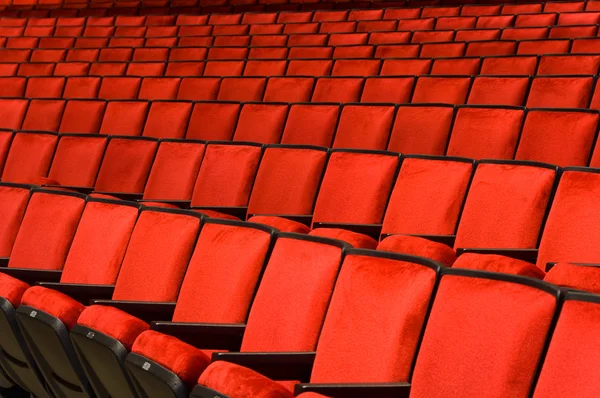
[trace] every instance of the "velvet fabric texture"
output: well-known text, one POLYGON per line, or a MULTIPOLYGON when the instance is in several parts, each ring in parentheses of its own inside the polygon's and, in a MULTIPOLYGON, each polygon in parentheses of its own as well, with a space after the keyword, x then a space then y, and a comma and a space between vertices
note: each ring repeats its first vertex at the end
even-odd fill
POLYGON ((46 177, 51 164, 55 149, 58 142, 58 136, 53 134, 31 133, 15 133, 2 174, 2 181, 7 182, 36 184, 40 183, 42 177, 46 177))
POLYGON ((493 41, 479 42, 475 41, 468 44, 465 54, 467 56, 484 56, 482 57, 490 56, 511 55, 515 54, 517 47, 516 43, 511 41, 493 41))
POLYGON ((381 222, 393 180, 399 161, 398 157, 380 154, 345 152, 332 152, 319 192, 314 212, 313 221, 319 222, 363 224, 376 224, 381 222))
POLYGON ((597 73, 600 67, 600 57, 593 55, 563 56, 565 55, 546 55, 541 57, 538 69, 538 73, 548 75, 568 74, 593 75, 597 73))
POLYGON ((149 329, 149 324, 114 307, 98 305, 91 305, 83 310, 76 324, 101 332, 121 342, 126 349, 130 351, 137 337, 143 332, 149 329))
POLYGON ((388 150, 402 153, 411 154, 441 155, 445 154, 447 142, 450 135, 450 130, 454 115, 454 110, 452 107, 434 106, 402 106, 398 109, 396 118, 388 146, 388 150))
POLYGON ((416 234, 449 235, 454 234, 473 168, 472 163, 447 160, 420 158, 406 158, 403 162, 388 204, 382 227, 382 234, 416 234))
POLYGON ((147 210, 141 213, 132 234, 117 280, 113 296, 113 300, 175 302, 193 249, 200 226, 200 220, 194 216, 147 210), (144 280, 140 282, 140 275, 144 275, 144 280))
POLYGON ((523 74, 534 75, 537 65, 537 56, 530 56, 526 57, 510 57, 484 58, 480 74, 497 75, 514 75, 523 74))
POLYGON ((30 190, 23 187, 13 187, 0 185, 0 217, 3 221, 0 225, 0 257, 9 257, 27 207, 30 196, 30 190))
POLYGON ((206 369, 210 363, 210 358, 200 350, 173 337, 151 330, 147 330, 140 334, 135 341, 131 350, 132 352, 143 356, 162 365, 176 375, 191 389, 197 382, 199 375, 206 369))
POLYGON ((376 59, 367 59, 369 60, 362 59, 360 60, 346 59, 336 60, 331 73, 332 76, 370 76, 377 75, 380 69, 380 60, 376 59))
POLYGON ((266 144, 279 143, 283 130, 288 109, 287 105, 275 104, 251 104, 245 104, 242 108, 234 135, 233 141, 248 141, 266 144), (262 127, 256 130, 256 126, 262 127))
POLYGON ((516 159, 545 162, 562 166, 587 166, 591 149, 594 144, 595 135, 600 117, 596 114, 583 112, 537 111, 530 111, 527 116, 523 129, 522 135, 516 155, 516 159))
POLYGON ((191 200, 193 189, 205 151, 205 144, 192 142, 167 142, 160 142, 144 191, 144 199, 151 200, 191 200))
POLYGON ((57 291, 39 286, 33 286, 24 293, 21 301, 22 305, 30 306, 36 309, 44 312, 57 318, 70 330, 76 325, 78 319, 85 308, 84 305, 69 297, 57 291))
POLYGON ((218 361, 213 363, 203 372, 198 380, 198 384, 202 385, 217 391, 231 398, 293 398, 294 394, 278 383, 250 369, 237 365, 222 361, 218 361))
POLYGON ((24 130, 53 131, 57 131, 61 120, 66 101, 53 99, 32 99, 29 104, 29 106, 21 127, 24 130))
POLYGON ((203 227, 180 290, 173 318, 173 322, 230 323, 242 323, 246 319, 253 296, 262 271, 271 240, 270 234, 266 231, 235 225, 213 224, 209 222, 203 227), (203 299, 198 299, 201 294, 203 299))
POLYGON ((380 72, 380 76, 416 75, 427 74, 430 70, 432 62, 430 59, 385 59, 380 72))
POLYGON ((339 270, 341 263, 342 250, 338 247, 326 244, 291 238, 279 238, 276 243, 252 306, 246 325, 241 351, 248 352, 273 352, 314 351, 339 270))
POLYGON ((268 80, 263 100, 266 102, 306 102, 310 101, 314 84, 314 78, 302 77, 272 77, 268 80))
POLYGON ((100 134, 113 135, 140 136, 143 129, 150 103, 142 101, 138 102, 128 101, 110 101, 107 105, 100 129, 100 134))
MULTIPOLYGON (((82 133, 97 134, 99 131, 106 107, 106 103, 102 101, 85 101, 69 100, 66 105, 58 131, 61 133, 82 133), (84 113, 87 117, 85 118, 78 117, 84 113)), ((91 98, 95 97, 93 94, 91 98)))
POLYGON ((521 106, 524 104, 527 91, 529 87, 529 77, 480 77, 475 77, 468 99, 467 103, 477 105, 506 105, 521 106))
POLYGON ((385 150, 388 142, 391 127, 394 119, 395 110, 394 106, 346 105, 342 110, 333 145, 334 148, 347 148, 360 149, 385 150))
POLYGON ((150 108, 142 135, 144 136, 158 138, 177 138, 181 139, 185 138, 187 125, 192 111, 192 104, 187 102, 153 102, 150 108))
POLYGON ((116 281, 125 252, 138 216, 138 209, 135 207, 91 201, 87 203, 68 253, 61 278, 61 283, 76 283, 113 285, 116 281))
POLYGON ((96 181, 95 190, 99 192, 110 192, 141 193, 143 192, 159 143, 155 140, 120 138, 113 138, 109 141, 96 181))
POLYGON ((222 101, 262 101, 263 94, 265 89, 266 78, 245 78, 229 77, 222 80, 217 100, 222 101))
MULTIPOLYGON (((446 155, 482 159, 513 159, 524 117, 524 110, 495 108, 460 108, 457 113, 446 155)), ((504 90, 511 91, 503 83, 504 90)), ((498 90, 486 91, 486 93, 497 92, 498 90)), ((499 98, 498 103, 504 103, 499 98)), ((474 84, 478 83, 476 79, 474 84)))
POLYGON ((248 214, 311 215, 315 199, 325 166, 327 158, 327 152, 320 150, 296 148, 290 148, 268 147, 264 153, 253 186, 248 206, 248 214))
POLYGON ((600 174, 577 171, 565 171, 562 176, 547 219, 539 249, 537 263, 538 267, 545 270, 548 262, 565 262, 598 263, 600 259, 599 253, 596 249, 599 235, 599 225, 596 221, 600 215, 598 211, 600 204, 600 174))
POLYGON ((524 397, 528 396, 557 305, 556 297, 546 291, 518 283, 474 277, 447 275, 442 277, 428 321, 415 366, 410 394, 412 398, 439 396, 448 397, 524 397))
POLYGON ((456 58, 452 59, 436 59, 433 63, 431 71, 432 74, 468 75, 477 75, 479 71, 481 62, 480 58, 456 58))
POLYGON ((597 381, 597 372, 599 364, 598 337, 597 330, 600 319, 599 303, 581 301, 574 299, 567 299, 563 305, 560 316, 553 334, 548 351, 533 396, 535 398, 558 397, 592 397, 600 394, 600 386, 597 381))
POLYGON ((331 147, 340 111, 340 106, 331 104, 329 105, 317 104, 293 104, 290 108, 281 141, 282 144, 302 145, 314 145, 327 147, 331 147))
POLYGON ((254 216, 248 219, 249 222, 253 222, 270 226, 276 229, 281 232, 286 232, 301 233, 306 234, 310 232, 310 228, 304 224, 281 217, 271 216, 254 216))
POLYGON ((533 80, 527 102, 526 107, 555 108, 587 108, 590 99, 593 81, 593 77, 538 77, 533 80))
POLYGON ((12 308, 17 308, 21 303, 22 295, 31 287, 27 284, 17 279, 2 273, 0 273, 0 297, 4 298, 14 307, 12 308))
POLYGON ((525 165, 483 163, 478 165, 470 187, 456 235, 455 248, 535 248, 554 182, 556 172, 551 169, 525 165))
POLYGON ((376 103, 406 103, 410 101, 410 98, 414 84, 414 78, 410 77, 373 77, 367 79, 365 83, 361 98, 361 102, 376 103))
POLYGON ((471 78, 465 77, 422 77, 417 80, 411 103, 436 103, 463 104, 466 102, 467 96, 471 82, 471 78))
POLYGON ((85 205, 85 198, 72 196, 59 193, 35 192, 31 197, 13 246, 8 266, 12 268, 21 268, 55 270, 61 270, 63 266, 85 205))
POLYGON ((562 286, 574 289, 581 290, 596 294, 600 294, 600 268, 594 266, 590 266, 575 264, 564 262, 559 262, 552 267, 547 273, 544 280, 558 286, 562 286))
POLYGON ((240 144, 230 145, 208 144, 205 153, 195 185, 191 202, 191 206, 247 206, 251 189, 259 164, 262 151, 261 147, 240 144))
POLYGON ((317 346, 317 352, 311 377, 312 383, 381 382, 395 382, 408 380, 436 277, 434 270, 414 263, 362 255, 350 255, 345 258, 317 346))
MULTIPOLYGON (((209 77, 205 78, 199 77, 182 77, 177 95, 177 99, 184 100, 203 100, 207 101, 216 100, 221 80, 220 78, 209 77)), ((178 63, 172 63, 168 65, 171 66, 178 64, 178 63)), ((185 65, 185 62, 180 64, 185 65)))
POLYGON ((165 99, 175 99, 179 88, 180 82, 180 78, 155 78, 149 77, 144 79, 143 80, 138 95, 138 99, 156 100, 165 99))
POLYGON ((504 256, 491 254, 487 255, 471 253, 465 253, 458 257, 452 266, 456 268, 461 268, 485 271, 505 273, 530 277, 538 279, 545 279, 546 273, 536 266, 528 262, 504 256))
POLYGON ((58 142, 50 170, 47 177, 56 181, 61 185, 75 187, 93 187, 96 179, 108 140, 106 137, 98 136, 89 136, 61 136, 58 142))
POLYGON ((317 79, 311 102, 358 102, 363 86, 364 79, 359 77, 353 78, 325 78, 325 77, 317 79))
POLYGON ((12 131, 0 131, 0 175, 2 174, 9 151, 12 142, 13 136, 12 131))
POLYGON ((226 103, 195 103, 187 130, 186 139, 214 140, 231 140, 238 118, 239 113, 241 108, 240 104, 226 103))
POLYGON ((129 77, 112 76, 108 77, 105 77, 102 81, 99 92, 98 97, 103 99, 112 100, 137 99, 137 94, 138 94, 141 82, 141 78, 137 77, 129 77))
POLYGON ((239 218, 228 214, 212 210, 206 209, 192 209, 192 211, 203 214, 204 215, 211 218, 223 219, 230 220, 239 221, 239 218))
POLYGON ((456 258, 456 252, 450 247, 441 243, 432 241, 422 237, 406 235, 392 235, 381 241, 377 246, 377 250, 413 255, 428 258, 436 261, 448 267, 452 266, 456 258))
POLYGON ((377 241, 369 236, 359 233, 343 229, 333 228, 316 228, 309 233, 309 235, 323 237, 340 240, 349 244, 354 248, 371 249, 375 249, 377 245, 377 241))

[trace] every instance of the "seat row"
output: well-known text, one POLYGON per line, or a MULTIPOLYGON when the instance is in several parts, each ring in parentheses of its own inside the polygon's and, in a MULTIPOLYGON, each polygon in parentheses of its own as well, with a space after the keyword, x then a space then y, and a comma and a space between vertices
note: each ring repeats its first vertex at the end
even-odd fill
MULTIPOLYGON (((387 252, 392 247, 380 245, 379 250, 352 249, 350 244, 330 238, 352 236, 320 228, 307 235, 282 233, 258 224, 209 219, 187 211, 142 207, 130 203, 71 193, 3 185, 0 191, 20 201, 22 222, 7 266, 1 275, 2 324, 0 364, 5 375, 41 398, 55 395, 185 397, 193 387, 192 397, 220 396, 246 398, 248 389, 255 395, 275 392, 282 398, 310 392, 306 397, 368 395, 430 397, 433 391, 452 397, 478 395, 494 387, 513 395, 553 396, 558 392, 595 395, 600 388, 595 381, 597 354, 588 346, 595 335, 588 333, 600 322, 599 297, 593 294, 563 289, 528 277, 446 267, 425 258, 387 252), (44 281, 33 288, 25 282, 44 281), (381 325, 396 333, 381 333, 381 325), (482 350, 491 355, 480 361, 482 350), (487 327, 495 333, 477 333, 487 327)), ((598 282, 598 268, 560 263, 556 269, 569 268, 571 278, 557 272, 547 275, 547 281, 572 288, 598 292, 589 279, 598 282)), ((582 177, 599 189, 597 171, 565 170, 560 187, 583 190, 582 177)), ((545 180, 554 170, 546 167, 545 180)), ((595 195, 581 197, 585 202, 595 195)))

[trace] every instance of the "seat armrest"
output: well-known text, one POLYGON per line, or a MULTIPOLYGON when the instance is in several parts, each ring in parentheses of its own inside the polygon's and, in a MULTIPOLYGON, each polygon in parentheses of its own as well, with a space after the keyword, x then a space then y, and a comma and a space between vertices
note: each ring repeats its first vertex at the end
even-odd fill
POLYGON ((189 344, 198 348, 209 349, 220 349, 234 351, 239 351, 245 329, 245 324, 215 324, 193 323, 171 322, 151 322, 151 329, 177 338, 189 344))
POLYGON ((116 197, 122 200, 129 201, 135 201, 141 199, 142 199, 143 194, 141 193, 135 193, 115 192, 94 192, 94 193, 112 196, 116 197))
POLYGON ((53 188, 57 188, 66 190, 70 190, 87 195, 89 195, 92 191, 93 193, 93 187, 83 187, 71 186, 67 186, 52 184, 45 184, 44 187, 53 188))
POLYGON ((9 262, 9 257, 0 257, 0 267, 7 267, 9 262))
POLYGON ((243 353, 235 352, 237 353, 213 353, 212 357, 212 361, 225 361, 249 368, 265 376, 274 380, 298 380, 302 382, 309 382, 316 352, 288 352, 266 353, 245 352, 243 353))
POLYGON ((359 383, 355 384, 298 384, 295 386, 294 395, 298 395, 307 392, 315 392, 329 397, 342 398, 368 397, 385 398, 408 398, 410 394, 410 389, 411 385, 408 383, 359 383))
POLYGON ((62 270, 44 270, 34 269, 12 268, 2 268, 2 272, 10 276, 20 280, 30 285, 34 285, 38 282, 57 282, 61 280, 62 270))
POLYGON ((72 298, 85 305, 87 305, 93 300, 108 300, 111 298, 114 291, 114 285, 100 285, 78 284, 70 284, 50 282, 40 282, 38 285, 58 291, 72 298))
POLYGON ((358 233, 369 236, 377 240, 378 240, 381 232, 382 224, 351 224, 337 223, 317 222, 313 222, 313 229, 320 228, 336 228, 343 229, 358 233))
POLYGON ((187 200, 163 200, 142 199, 138 200, 138 202, 143 205, 149 203, 162 203, 175 206, 182 209, 189 209, 191 201, 187 200))
POLYGON ((209 206, 192 206, 192 210, 197 210, 201 212, 203 210, 210 210, 222 213, 236 217, 242 220, 246 220, 247 207, 241 207, 209 206))
POLYGON ((91 304, 111 306, 121 310, 146 322, 149 323, 156 320, 171 320, 175 309, 176 303, 166 302, 148 302, 126 301, 104 300, 92 300, 91 304))
POLYGON ((457 257, 465 253, 487 254, 491 254, 500 255, 528 262, 535 264, 537 259, 538 249, 509 249, 487 248, 458 248, 457 251, 457 257))

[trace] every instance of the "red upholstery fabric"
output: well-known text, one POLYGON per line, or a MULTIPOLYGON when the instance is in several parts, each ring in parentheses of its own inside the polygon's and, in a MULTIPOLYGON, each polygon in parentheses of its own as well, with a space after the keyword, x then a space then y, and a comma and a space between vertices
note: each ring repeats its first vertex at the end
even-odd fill
POLYGON ((600 185, 600 174, 575 171, 565 171, 562 176, 547 219, 539 249, 537 264, 539 268, 545 270, 548 262, 569 262, 596 263, 600 262, 599 252, 596 248, 600 224, 596 221, 600 215, 599 211, 600 185))
POLYGON ((320 331, 328 306, 340 266, 342 249, 335 246, 304 240, 283 237, 277 240, 250 311, 240 351, 273 352, 310 351, 315 350, 320 331))
POLYGON ((312 392, 308 392, 306 393, 299 394, 298 397, 307 398, 330 398, 324 395, 312 392))
POLYGON ((309 235, 323 237, 340 240, 349 244, 354 248, 371 249, 375 249, 377 245, 377 241, 374 239, 366 235, 343 229, 333 228, 316 228, 309 233, 309 235))
POLYGON ((416 236, 402 235, 392 235, 381 241, 377 247, 377 250, 386 251, 414 255, 431 259, 437 261, 446 266, 452 266, 456 258, 456 254, 454 250, 446 245, 416 236))
POLYGON ((248 141, 266 144, 273 143, 279 143, 283 130, 288 109, 287 105, 275 104, 245 104, 242 108, 234 135, 234 141, 248 141), (256 126, 262 126, 259 130, 256 126))
POLYGON ((85 306, 69 297, 56 291, 39 286, 33 286, 24 293, 21 301, 22 305, 30 306, 36 309, 47 313, 57 318, 70 330, 75 326, 80 315, 85 308, 85 306))
POLYGON ((185 137, 187 124, 191 114, 192 108, 192 104, 187 102, 153 102, 150 108, 142 135, 157 138, 177 138, 182 139, 185 137))
POLYGON ((96 178, 104 153, 108 141, 106 137, 96 136, 63 136, 60 137, 48 176, 51 179, 57 181, 60 185, 74 187, 93 187, 95 183, 96 178))
POLYGON ((21 303, 22 295, 31 287, 27 284, 17 279, 2 273, 0 273, 0 297, 4 298, 16 309, 21 303))
POLYGON ((366 80, 361 97, 361 102, 374 103, 405 103, 409 102, 414 84, 414 78, 410 77, 373 77, 366 80))
POLYGON ((528 107, 555 108, 585 108, 588 106, 591 94, 593 80, 592 77, 553 77, 551 78, 537 78, 533 80, 526 105, 528 107))
POLYGON ((600 388, 596 377, 599 364, 598 341, 597 327, 600 321, 600 311, 597 303, 568 299, 564 303, 555 329, 550 344, 533 397, 538 398, 554 397, 585 396, 591 397, 600 394, 600 388))
POLYGON ((410 154, 444 155, 445 153, 455 110, 451 107, 431 106, 402 106, 398 109, 387 150, 410 154))
POLYGON ((400 160, 395 156, 366 153, 340 152, 332 152, 321 186, 314 211, 313 222, 368 224, 376 224, 381 222, 396 169, 400 160))
POLYGON ((231 140, 238 118, 239 113, 241 108, 239 104, 229 103, 195 103, 187 130, 186 138, 190 139, 213 140, 231 140))
POLYGON ((311 379, 312 383, 379 382, 407 381, 409 376, 436 277, 434 270, 412 263, 395 260, 353 254, 345 258, 323 327, 319 341, 311 379), (398 295, 399 290, 404 294, 398 295))
POLYGON ((152 330, 148 330, 140 334, 133 345, 132 352, 143 356, 158 363, 177 375, 189 388, 192 388, 196 383, 200 374, 205 370, 210 363, 210 358, 200 350, 173 337, 152 330))
POLYGON ((559 55, 546 55, 541 58, 538 70, 538 74, 543 74, 547 75, 556 74, 558 75, 563 74, 596 74, 600 66, 600 57, 592 55, 569 56, 559 55))
POLYGON ((102 101, 81 101, 72 100, 68 101, 63 114, 61 123, 58 131, 62 133, 87 133, 94 134, 98 133, 100 128, 102 119, 106 108, 106 103, 102 101), (83 114, 87 115, 86 118, 78 117, 83 114))
POLYGON ((491 254, 487 255, 469 253, 465 253, 458 257, 452 266, 456 268, 461 268, 513 274, 532 277, 538 279, 544 279, 546 273, 533 264, 525 261, 519 260, 504 256, 491 254))
POLYGON ((248 201, 253 182, 259 163, 262 151, 260 147, 247 145, 230 145, 208 144, 205 153, 195 185, 191 203, 192 206, 246 206, 248 201))
POLYGON ((138 102, 118 101, 110 101, 107 105, 100 130, 100 134, 115 135, 138 136, 142 133, 150 103, 142 101, 138 102))
POLYGON ((555 177, 555 171, 547 168, 509 164, 495 164, 483 163, 478 166, 470 188, 467 197, 456 235, 455 248, 536 248, 542 221, 545 214, 555 177))
POLYGON ((139 217, 130 240, 115 287, 113 300, 147 301, 170 302, 176 301, 180 285, 185 273, 196 239, 200 226, 200 219, 192 216, 151 210, 143 210, 139 217), (140 275, 144 275, 143 283, 140 279, 140 275))
POLYGON ((149 325, 141 320, 124 312, 114 307, 98 305, 91 305, 83 310, 76 324, 101 332, 121 342, 126 349, 130 350, 136 339, 141 333, 149 329, 149 325))
POLYGON ((551 293, 519 283, 465 276, 447 275, 442 277, 428 321, 417 359, 412 379, 411 396, 415 398, 436 396, 453 397, 479 396, 498 397, 528 396, 557 305, 556 298, 551 293))
POLYGON ((333 138, 337 124, 340 107, 337 105, 307 104, 293 104, 290 109, 281 141, 282 144, 305 145, 314 145, 328 147, 332 145, 333 138))
POLYGON ((3 221, 0 225, 0 257, 9 257, 11 253, 20 225, 26 210, 30 195, 30 190, 23 187, 18 187, 4 186, 0 185, 0 217, 3 221))
POLYGON ((213 218, 230 220, 239 221, 239 218, 232 215, 212 210, 206 209, 193 209, 194 212, 200 213, 208 217, 213 218))
POLYGON ((237 365, 222 361, 218 361, 211 364, 202 374, 198 380, 198 384, 205 386, 224 394, 231 398, 293 398, 293 394, 278 383, 269 379, 250 369, 237 365))
POLYGON ((534 75, 537 65, 537 56, 529 56, 527 57, 500 57, 496 58, 492 57, 483 59, 482 65, 481 74, 498 75, 508 75, 525 74, 534 75))
POLYGON ((468 185, 474 166, 468 162, 463 162, 422 158, 405 158, 403 162, 384 217, 382 230, 382 234, 416 234, 449 235, 454 234, 468 185))
POLYGON ((485 105, 504 105, 521 106, 524 104, 529 86, 529 77, 495 77, 475 77, 467 102, 468 104, 485 105))
POLYGON ((556 264, 548 271, 544 280, 550 283, 557 285, 598 294, 600 294, 600 268, 593 266, 579 265, 565 262, 561 262, 556 264))
POLYGON ((25 114, 28 105, 28 101, 24 99, 1 99, 0 102, 0 120, 2 121, 0 127, 4 128, 13 129, 18 129, 21 127, 25 114))
POLYGON ((65 100, 47 99, 33 99, 31 100, 21 127, 24 130, 53 131, 58 131, 59 125, 65 105, 65 100))
POLYGON ((144 192, 144 199, 155 200, 191 200, 193 188, 205 151, 205 145, 202 143, 186 142, 172 142, 166 141, 160 143, 157 153, 152 166, 144 192))
POLYGON ((2 176, 2 181, 7 182, 39 184, 41 177, 46 177, 51 163, 58 140, 57 136, 52 134, 32 133, 17 133, 14 137, 6 161, 2 176))
POLYGON ((381 150, 385 150, 387 145, 395 111, 394 106, 345 105, 342 111, 333 146, 335 148, 347 148, 381 150))
POLYGON ((302 77, 272 77, 268 80, 263 100, 266 102, 306 102, 310 101, 314 84, 314 78, 302 77))
POLYGON ((311 215, 316 195, 321 180, 327 157, 327 153, 321 150, 271 147, 265 150, 254 183, 248 206, 248 214, 311 215))
POLYGON ((0 175, 2 174, 12 141, 13 137, 13 133, 10 131, 0 131, 0 175))
POLYGON ((209 221, 203 227, 180 290, 173 318, 173 322, 234 323, 240 323, 245 321, 265 260, 270 245, 271 237, 268 232, 239 225, 214 224, 209 221))
POLYGON ((31 197, 12 250, 8 266, 14 268, 24 268, 54 270, 62 269, 73 238, 85 205, 85 198, 73 196, 67 194, 43 192, 34 192, 31 197))
POLYGON ((469 89, 471 83, 470 78, 464 77, 423 77, 418 79, 413 95, 412 102, 417 103, 438 103, 463 104, 466 102, 469 89))
POLYGON ((248 219, 249 222, 253 222, 270 226, 282 232, 287 232, 302 233, 306 234, 309 233, 310 229, 309 227, 299 222, 293 221, 282 217, 268 216, 254 216, 248 219))
POLYGON ((66 260, 61 278, 61 283, 107 284, 111 285, 115 283, 132 232, 138 216, 138 211, 137 207, 90 201, 86 206, 78 226, 66 260))
POLYGON ((317 79, 311 101, 314 102, 357 102, 359 99, 362 91, 364 80, 358 77, 354 78, 346 77, 338 78, 328 78, 325 77, 317 79))

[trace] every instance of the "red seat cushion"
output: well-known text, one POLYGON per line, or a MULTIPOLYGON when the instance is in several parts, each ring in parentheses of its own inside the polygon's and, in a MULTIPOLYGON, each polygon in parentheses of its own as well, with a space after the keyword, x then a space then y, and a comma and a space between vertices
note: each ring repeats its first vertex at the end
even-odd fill
POLYGON ((97 305, 93 305, 86 308, 82 313, 77 323, 82 326, 84 326, 105 334, 119 341, 130 351, 136 338, 143 332, 149 329, 149 325, 145 322, 125 312, 113 307, 97 305))
POLYGON ((0 273, 0 296, 6 299, 15 308, 19 306, 21 302, 22 297, 25 292, 30 286, 24 282, 12 277, 5 274, 0 273))
POLYGON ((393 235, 386 238, 379 243, 377 250, 386 251, 419 256, 431 259, 437 261, 446 266, 452 266, 456 258, 455 251, 447 245, 416 236, 402 235, 393 235))
POLYGON ((511 274, 532 277, 538 279, 544 279, 546 273, 535 265, 528 262, 499 255, 486 255, 471 253, 465 253, 459 257, 452 266, 455 268, 462 268, 479 270, 511 274))
POLYGON ((210 363, 210 357, 200 350, 190 345, 185 343, 174 337, 150 330, 141 333, 133 345, 132 352, 143 356, 158 363, 177 375, 184 383, 190 387, 194 386, 199 376, 210 363))
POLYGON ((253 222, 270 226, 282 232, 288 232, 301 233, 305 234, 309 233, 310 229, 309 227, 299 222, 293 221, 282 217, 270 216, 255 216, 248 219, 249 222, 253 222))
POLYGON ((545 281, 558 285, 585 291, 597 294, 600 294, 600 268, 595 266, 589 266, 573 264, 564 262, 559 262, 546 274, 545 281))
POLYGON ((280 384, 250 369, 234 364, 222 361, 218 361, 211 364, 202 374, 198 380, 198 384, 205 386, 226 395, 231 398, 292 398, 293 394, 280 384))
POLYGON ((57 318, 70 330, 75 326, 80 315, 86 307, 84 305, 69 297, 57 291, 39 286, 34 286, 27 290, 23 295, 21 304, 29 306, 47 313, 57 318))
POLYGON ((377 246, 377 241, 369 236, 362 234, 342 229, 334 228, 317 228, 310 232, 309 235, 317 236, 340 240, 348 243, 355 248, 370 249, 375 249, 377 246))

